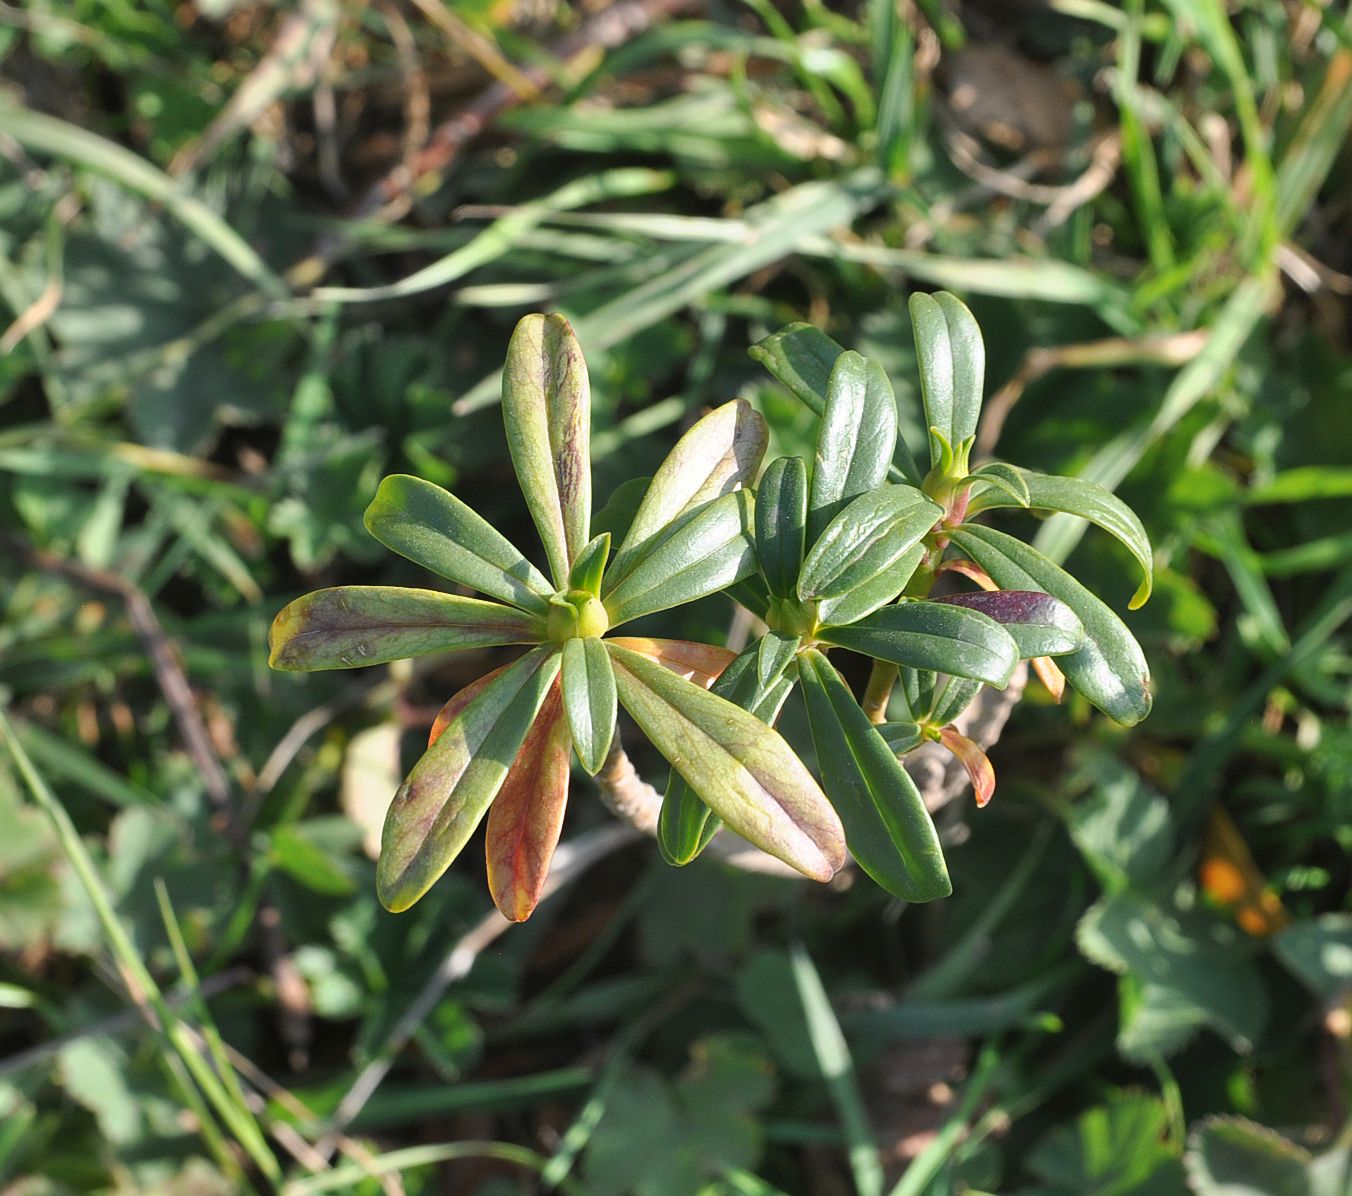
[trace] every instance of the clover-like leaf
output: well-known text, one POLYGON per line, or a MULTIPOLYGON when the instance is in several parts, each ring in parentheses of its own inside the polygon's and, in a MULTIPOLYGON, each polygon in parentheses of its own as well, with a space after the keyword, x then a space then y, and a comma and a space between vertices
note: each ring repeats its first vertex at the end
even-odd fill
POLYGON ((794 593, 803 561, 805 546, 808 491, 807 468, 802 458, 779 457, 767 467, 756 492, 755 517, 756 548, 761 570, 771 594, 777 598, 786 598, 794 593))
POLYGON ((914 668, 972 678, 1003 689, 1020 659, 1018 645, 1008 631, 988 616, 961 607, 928 601, 909 601, 875 611, 848 626, 820 628, 818 639, 882 660, 914 668))
POLYGON ((749 484, 755 478, 768 441, 768 430, 763 418, 745 400, 734 400, 705 415, 683 435, 656 472, 613 558, 607 578, 607 586, 613 588, 647 559, 654 544, 668 533, 672 525, 707 504, 749 484))
POLYGON ((807 705, 809 723, 825 787, 843 823, 851 853, 862 868, 883 888, 904 900, 922 902, 946 896, 953 891, 936 830, 916 786, 873 724, 868 720, 835 668, 819 651, 810 648, 799 656, 799 675, 807 705))
POLYGON ((1041 591, 1000 590, 995 592, 954 594, 938 598, 938 602, 974 610, 996 621, 1012 635, 1018 645, 1020 656, 1025 659, 1061 655, 1077 650, 1085 641, 1085 631, 1081 620, 1065 602, 1041 591))
POLYGON ((753 715, 683 679, 646 658, 606 640, 614 667, 620 702, 657 749, 727 825, 756 846, 816 880, 828 880, 844 861, 844 837, 839 818, 807 769, 777 733, 753 715))
POLYGON ((1148 536, 1140 520, 1127 504, 1105 488, 1085 479, 1041 474, 1025 470, 1018 470, 1025 483, 1027 501, 1019 504, 1004 489, 989 489, 976 496, 969 507, 969 513, 1010 506, 1025 506, 1034 509, 1065 513, 1086 519, 1111 534, 1128 549, 1143 571, 1143 579, 1129 604, 1130 609, 1137 609, 1149 598, 1153 584, 1153 556, 1148 536))
POLYGON ((854 352, 846 352, 836 362, 828 382, 828 396, 818 433, 809 494, 807 543, 811 544, 852 499, 870 492, 886 481, 897 438, 897 417, 895 397, 883 368, 854 352))
POLYGON ((1016 590, 1039 589, 1061 599, 1077 614, 1085 629, 1086 641, 1076 652, 1059 658, 1058 665, 1069 681, 1097 707, 1123 726, 1135 725, 1149 713, 1152 703, 1148 666, 1140 646, 1120 618, 1073 577, 1031 546, 995 529, 969 525, 952 531, 952 542, 979 565, 1000 586, 1016 590))
POLYGON ((563 702, 575 750, 583 767, 589 775, 595 775, 605 762, 615 731, 617 702, 614 676, 609 657, 599 637, 568 639, 562 650, 562 682, 563 702))
POLYGON ((397 792, 386 816, 377 871, 377 893, 383 905, 393 913, 411 907, 449 867, 478 825, 499 790, 559 668, 559 652, 547 644, 531 651, 487 682, 447 723, 397 792))
POLYGON ((571 739, 563 708, 560 681, 554 680, 513 761, 488 813, 485 836, 488 886, 496 906, 509 921, 525 921, 539 902, 560 835, 568 796, 571 739))
POLYGON ((431 572, 526 610, 542 614, 548 612, 548 599, 555 589, 518 549, 468 506, 440 487, 410 475, 391 475, 382 481, 364 517, 366 527, 380 543, 431 572))
MULTIPOLYGON (((935 295, 913 294, 909 302, 919 367, 924 408, 927 426, 938 430, 954 451, 975 434, 981 406, 984 381, 985 355, 980 329, 968 308, 952 294, 940 293, 935 295)), ((932 444, 931 466, 940 465, 939 453, 932 444)))
POLYGON ((895 597, 905 587, 921 557, 914 549, 942 515, 943 509, 913 486, 886 484, 855 499, 831 521, 808 554, 798 582, 798 595, 805 601, 818 601, 820 618, 825 622, 851 622, 895 597))
POLYGON ((312 671, 374 665, 435 652, 537 642, 543 638, 542 620, 502 604, 421 589, 378 586, 344 586, 315 591, 288 604, 275 618, 269 633, 270 666, 284 671, 312 671))
POLYGON ((520 320, 510 341, 502 377, 503 418, 509 448, 519 482, 542 540, 554 579, 560 588, 565 586, 573 560, 588 542, 591 516, 590 433, 590 397, 588 373, 581 349, 568 321, 558 314, 531 314, 520 320))
POLYGON ((613 586, 609 572, 603 585, 604 601, 612 626, 715 593, 750 575, 755 570, 755 553, 752 532, 752 500, 748 491, 738 490, 703 504, 647 543, 641 559, 613 586))

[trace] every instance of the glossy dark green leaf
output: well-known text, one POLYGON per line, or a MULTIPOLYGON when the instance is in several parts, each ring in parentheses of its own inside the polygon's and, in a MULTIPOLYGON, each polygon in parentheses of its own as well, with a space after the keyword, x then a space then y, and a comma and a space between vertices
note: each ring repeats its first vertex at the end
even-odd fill
POLYGON ((916 723, 908 721, 891 721, 876 725, 877 729, 892 754, 899 757, 915 749, 924 741, 922 735, 920 726, 916 723))
POLYGON ((793 323, 750 347, 749 354, 759 362, 784 386, 818 416, 825 410, 830 375, 838 359, 845 351, 838 343, 815 327, 805 323, 793 323))
POLYGON ((968 593, 944 596, 936 601, 974 610, 996 621, 1014 637, 1023 659, 1061 655, 1078 650, 1084 644, 1085 632, 1081 620, 1065 602, 1041 591, 1002 590, 994 592, 968 593))
MULTIPOLYGON (((752 535, 752 501, 749 491, 738 490, 704 504, 646 544, 643 557, 604 597, 612 626, 715 593, 749 576, 755 569, 755 553, 752 535)), ((610 586, 611 576, 608 572, 605 585, 610 586)))
POLYGON ((620 702, 657 749, 725 823, 756 846, 814 879, 829 879, 844 861, 844 836, 839 819, 810 773, 779 735, 753 715, 687 681, 645 657, 609 643, 620 702))
POLYGON ((768 614, 771 602, 770 597, 760 576, 754 573, 726 588, 728 595, 763 621, 768 614))
POLYGON ((950 723, 975 699, 982 689, 982 682, 967 678, 950 676, 942 690, 936 695, 931 694, 929 721, 940 726, 950 723))
POLYGON ((529 611, 545 614, 554 587, 511 543, 469 507, 441 487, 409 475, 394 475, 384 478, 364 516, 366 528, 382 544, 419 565, 446 578, 529 611))
POLYGON ((649 558, 652 550, 678 524, 700 508, 754 482, 768 439, 768 429, 762 417, 743 400, 734 400, 705 415, 683 435, 658 469, 612 561, 605 584, 613 589, 649 558))
MULTIPOLYGON (((913 294, 909 302, 915 340, 927 427, 938 428, 954 451, 975 434, 982 401, 985 359, 984 347, 979 327, 968 309, 953 295, 942 292, 934 295, 913 294)), ((937 456, 932 452, 932 465, 939 464, 937 456)))
POLYGON ((595 775, 605 762, 615 731, 617 704, 614 674, 607 651, 598 637, 568 639, 562 650, 562 692, 564 708, 578 759, 588 775, 595 775))
POLYGON ((1034 509, 1062 512, 1084 518, 1107 531, 1127 547, 1143 571, 1143 579, 1130 603, 1130 609, 1136 609, 1148 599, 1153 586, 1153 557, 1148 535, 1136 514, 1118 497, 1099 485, 1081 478, 1047 475, 1021 470, 1028 494, 1028 502, 1019 505, 1002 489, 989 489, 974 498, 969 510, 973 513, 983 510, 1020 505, 1025 505, 1034 509))
POLYGON ((591 541, 578 555, 571 568, 568 580, 568 589, 579 590, 595 595, 599 595, 603 576, 609 554, 611 538, 608 532, 602 532, 591 541))
POLYGON ((779 599, 794 594, 805 551, 808 482, 806 466, 803 459, 780 457, 767 466, 756 493, 755 525, 757 552, 762 574, 772 595, 779 599))
MULTIPOLYGON (((983 505, 979 493, 990 486, 1000 490, 1006 498, 1013 500, 1013 505, 1025 508, 1029 506, 1031 497, 1024 471, 1004 462, 992 461, 971 472, 967 480, 981 485, 974 487, 978 492, 975 502, 978 511, 983 505)), ((1011 505, 1006 502, 994 505, 1011 505)))
POLYGON ((806 700, 810 727, 825 787, 843 822, 850 851, 863 869, 887 891, 907 901, 924 902, 951 894, 951 884, 935 827, 916 787, 874 725, 870 723, 834 667, 818 652, 811 648, 799 656, 800 680, 806 700))
POLYGON ((828 395, 818 434, 809 492, 807 544, 812 545, 825 528, 853 498, 869 493, 886 481, 897 438, 897 418, 895 398, 884 370, 877 364, 851 351, 838 358, 828 380, 828 395))
POLYGON ((560 588, 566 584, 571 563, 589 539, 591 518, 590 401, 588 373, 580 346, 567 320, 558 314, 531 314, 520 320, 510 341, 502 376, 503 417, 509 449, 520 485, 544 546, 554 579, 560 588))
POLYGON ((345 586, 315 591, 289 604, 275 617, 269 636, 271 667, 282 670, 312 671, 374 665, 435 652, 537 642, 543 638, 542 620, 505 605, 421 589, 377 586, 345 586))
POLYGON ((377 895, 384 906, 394 913, 411 907, 448 868, 473 833, 503 783, 560 667, 558 649, 550 645, 536 648, 497 675, 450 719, 395 795, 386 816, 377 871, 377 895))
POLYGON ((798 583, 798 595, 805 601, 817 600, 822 621, 851 622, 869 609, 873 609, 899 594, 909 579, 920 557, 911 551, 942 516, 942 509, 913 486, 886 484, 853 500, 828 526, 807 555, 798 583), (843 606, 848 612, 848 620, 840 614, 843 606))
POLYGON ((884 607, 845 627, 823 627, 818 634, 819 639, 895 664, 976 679, 1003 689, 1019 660, 1018 645, 1005 629, 987 616, 960 607, 928 601, 906 601, 899 605, 884 607))
POLYGON ((802 640, 798 637, 786 636, 771 631, 762 636, 756 645, 756 677, 758 689, 763 692, 767 691, 784 677, 795 659, 802 640))
MULTIPOLYGON (((793 655, 784 661, 785 649, 798 643, 771 635, 750 646, 725 668, 712 687, 712 692, 749 712, 768 725, 773 725, 792 686, 782 675, 793 655)), ((672 770, 659 816, 658 841, 665 859, 677 866, 689 863, 701 853, 721 825, 721 821, 677 771, 672 770)))
POLYGON ((914 720, 927 720, 933 708, 936 688, 938 678, 932 670, 903 667, 899 669, 899 688, 907 708, 914 720))
POLYGON ((1076 613, 1085 628, 1086 642, 1078 651, 1057 660, 1067 679, 1098 708, 1123 725, 1134 725, 1148 715, 1152 703, 1149 671, 1141 648, 1120 618, 1084 586, 1035 549, 995 529, 967 525, 952 532, 952 543, 984 569, 999 586, 1012 589, 1039 589, 1061 599, 1076 613))

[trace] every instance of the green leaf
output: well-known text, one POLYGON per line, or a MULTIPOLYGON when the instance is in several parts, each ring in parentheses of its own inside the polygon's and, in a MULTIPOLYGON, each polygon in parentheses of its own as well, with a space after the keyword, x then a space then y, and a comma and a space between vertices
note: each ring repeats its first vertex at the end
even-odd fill
POLYGON ((346 896, 355 891, 355 883, 346 870, 321 846, 296 826, 280 826, 269 836, 269 855, 277 866, 314 892, 330 896, 346 896))
POLYGON ((595 775, 604 763, 615 731, 617 702, 614 673, 608 655, 599 637, 568 639, 562 650, 562 690, 564 707, 574 746, 582 766, 589 775, 595 775))
POLYGON ((843 822, 850 851, 863 869, 883 888, 906 901, 924 902, 948 895, 952 890, 936 830, 917 788, 859 706, 833 666, 814 648, 799 656, 799 674, 807 704, 809 722, 825 787, 843 822))
POLYGON ((994 620, 1007 630, 1017 643, 1021 658, 1063 655, 1081 648, 1085 639, 1084 627, 1077 615, 1062 601, 1041 591, 1002 590, 995 592, 970 593, 944 596, 935 601, 976 611, 994 620))
POLYGON ((1020 590, 1037 589, 1061 599, 1076 613, 1085 628, 1086 642, 1079 650, 1057 661, 1070 683, 1107 715, 1125 726, 1135 725, 1148 715, 1152 704, 1149 670, 1140 647, 1120 618, 1081 584, 1031 546, 993 529, 967 525, 950 533, 952 542, 986 571, 1001 588, 1020 590))
POLYGON ((421 589, 378 586, 344 586, 316 591, 288 604, 275 618, 269 634, 271 668, 292 671, 311 671, 375 665, 436 652, 538 642, 544 637, 541 620, 501 604, 421 589))
POLYGON ((609 496, 604 507, 594 515, 592 526, 595 534, 609 533, 612 544, 620 542, 625 538, 652 481, 651 477, 636 477, 618 485, 609 496))
POLYGON ((608 532, 602 532, 595 537, 578 555, 571 568, 568 580, 568 588, 599 596, 603 576, 610 549, 611 537, 608 532))
POLYGON ((554 587, 511 543, 469 507, 442 488, 407 474, 385 477, 364 516, 366 528, 382 544, 419 565, 446 578, 534 613, 546 614, 554 587))
POLYGON ((807 469, 802 458, 779 457, 767 467, 756 493, 755 527, 757 551, 761 570, 772 596, 780 599, 794 594, 804 556, 807 512, 807 469))
POLYGON ((619 699, 643 732, 707 804, 732 829, 758 847, 814 879, 828 880, 844 861, 844 837, 839 819, 809 772, 778 734, 751 714, 685 680, 636 653, 608 644, 615 670, 619 699))
POLYGON ((1310 1155, 1303 1149, 1274 1131, 1240 1117, 1212 1117, 1203 1121, 1189 1136, 1185 1164, 1191 1191, 1198 1196, 1310 1196, 1310 1155))
POLYGON ((497 675, 452 718, 400 787, 386 816, 377 871, 377 892, 382 904, 393 913, 411 907, 450 866, 476 828, 502 784, 560 666, 560 655, 553 645, 537 647, 497 675))
POLYGON ((805 601, 818 601, 820 620, 835 623, 851 622, 897 596, 907 584, 920 558, 913 550, 943 514, 942 509, 912 486, 886 484, 855 499, 831 521, 806 557, 798 583, 798 595, 805 601))
POLYGON ((1182 1196, 1183 1189, 1174 1174, 1178 1167, 1176 1151, 1165 1142, 1169 1114, 1159 1098, 1133 1092, 1113 1093, 1106 1104, 1089 1109, 1070 1124, 1053 1129, 1028 1153, 1027 1168, 1059 1194, 1081 1196, 1182 1196), (1165 1181, 1167 1176, 1175 1181, 1154 1186, 1151 1181, 1165 1181))
MULTIPOLYGON (((953 295, 941 292, 932 296, 918 293, 911 296, 909 303, 920 373, 926 424, 939 430, 954 451, 975 434, 983 396, 985 353, 980 329, 970 311, 953 295)), ((939 457, 932 452, 931 466, 939 465, 939 457)))
POLYGON ((923 741, 920 727, 917 723, 905 721, 889 721, 877 725, 878 732, 892 754, 899 757, 915 749, 923 741))
POLYGON ((849 351, 839 357, 829 378, 827 401, 818 433, 809 494, 807 544, 814 544, 823 530, 852 499, 872 491, 886 481, 897 436, 896 401, 884 370, 877 364, 849 351))
POLYGON ((829 379, 837 361, 846 350, 830 337, 811 325, 802 322, 791 324, 752 346, 748 352, 815 414, 822 415, 826 408, 829 379))
MULTIPOLYGON (((747 648, 724 669, 712 686, 711 692, 747 711, 769 726, 773 725, 793 684, 783 679, 783 672, 791 662, 798 642, 771 633, 747 648)), ((670 864, 686 865, 699 855, 719 828, 721 821, 679 773, 673 770, 668 783, 659 817, 658 838, 664 856, 670 864)))
POLYGON ((1121 499, 1101 486, 1081 478, 1046 475, 1020 470, 1026 483, 1027 501, 1019 503, 1003 490, 989 489, 975 497, 969 508, 970 513, 1003 507, 1020 506, 1065 513, 1086 519, 1107 531, 1127 547, 1143 571, 1143 579, 1129 605, 1130 610, 1138 608, 1150 597, 1153 581, 1153 557, 1149 539, 1138 517, 1121 499))
MULTIPOLYGON (((983 489, 992 487, 1001 491, 1003 495, 1013 500, 1013 505, 1023 508, 1029 507, 1031 497, 1024 471, 1004 462, 994 461, 985 464, 974 471, 964 480, 968 483, 983 483, 983 489)), ((986 507, 981 498, 980 490, 972 503, 978 511, 986 507)), ((1005 502, 992 505, 1010 505, 1005 502)))
POLYGON ((1352 988, 1352 914, 1329 913, 1316 918, 1295 923, 1272 940, 1276 957, 1321 1000, 1331 1005, 1352 988))
MULTIPOLYGON (((604 596, 612 627, 641 616, 673 607, 717 592, 751 575, 755 568, 755 553, 752 532, 752 500, 749 491, 738 490, 704 504, 651 541, 646 542, 642 559, 604 596)), ((609 587, 612 579, 608 573, 605 586, 609 587)))
POLYGON ((879 609, 846 627, 822 627, 817 638, 878 659, 904 666, 976 679, 1003 689, 1019 660, 1019 647, 1008 631, 987 616, 956 606, 917 600, 879 609))
MULTIPOLYGON (((931 687, 928 721, 941 726, 951 723, 972 702, 983 687, 981 682, 967 678, 950 676, 945 686, 936 698, 931 687)), ((913 712, 922 717, 927 711, 920 710, 913 712)), ((932 672, 925 675, 933 678, 932 672)))
POLYGON ((761 578, 755 573, 726 588, 728 595, 762 620, 767 617, 771 603, 770 597, 761 578))
POLYGON ((571 564, 589 540, 591 515, 590 429, 590 398, 588 374, 582 351, 568 321, 558 314, 531 314, 519 321, 510 342, 503 372, 503 416, 509 448, 519 482, 546 551, 554 579, 560 588, 566 584, 571 564))
POLYGON ((607 589, 613 589, 643 562, 674 525, 702 507, 753 482, 768 442, 768 429, 763 419, 745 400, 734 400, 705 415, 683 435, 656 472, 611 564, 606 580, 607 589))

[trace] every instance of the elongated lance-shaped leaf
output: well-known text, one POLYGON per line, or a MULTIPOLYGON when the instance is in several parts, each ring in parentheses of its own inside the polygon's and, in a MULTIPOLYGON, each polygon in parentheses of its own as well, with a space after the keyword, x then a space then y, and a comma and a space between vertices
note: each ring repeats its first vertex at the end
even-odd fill
MULTIPOLYGON (((909 302, 918 360, 927 425, 940 431, 954 450, 975 434, 982 401, 985 361, 984 346, 979 327, 969 310, 953 295, 942 292, 934 295, 913 294, 909 302)), ((937 455, 932 451, 930 464, 939 465, 937 455)))
POLYGON ((814 544, 825 527, 853 498, 869 493, 886 481, 897 437, 897 418, 895 398, 886 375, 881 366, 853 352, 845 352, 837 361, 829 378, 827 403, 818 432, 809 495, 807 544, 814 544))
POLYGON ((437 652, 511 644, 538 643, 544 636, 542 620, 505 605, 421 589, 377 586, 344 586, 315 591, 288 604, 275 618, 269 633, 270 666, 280 670, 311 671, 373 665, 437 652))
MULTIPOLYGON (((801 322, 788 325, 750 348, 749 353, 815 414, 822 415, 826 407, 829 379, 836 362, 845 351, 835 340, 811 325, 801 322)), ((922 476, 909 449, 899 435, 896 440, 892 473, 898 478, 919 486, 922 476)))
POLYGON ((940 731, 940 743, 951 752, 963 766, 973 787, 977 808, 985 807, 992 798, 995 788, 995 773, 990 761, 983 750, 971 739, 961 734, 953 726, 945 726, 940 731))
POLYGON ((611 589, 646 560, 652 547, 680 520, 699 508, 754 481, 768 441, 768 430, 763 418, 745 400, 734 400, 705 415, 683 435, 656 472, 611 564, 605 584, 611 589))
POLYGON ((568 794, 571 742, 567 721, 564 716, 560 684, 557 679, 551 686, 489 810, 485 836, 488 885, 497 909, 510 921, 526 921, 540 900, 561 831, 568 794))
POLYGON ((603 575, 609 552, 611 540, 609 533, 602 532, 586 545, 573 563, 569 576, 568 588, 572 590, 580 590, 593 595, 599 595, 603 575))
POLYGON ((968 593, 944 596, 935 601, 976 611, 996 621, 1012 635, 1023 659, 1060 655, 1075 651, 1083 645, 1085 638, 1084 625, 1072 609, 1059 599, 1040 591, 1003 590, 989 593, 968 593))
POLYGON ((962 607, 918 600, 880 609, 846 627, 821 627, 817 638, 881 660, 904 666, 976 679, 1003 689, 1019 660, 1018 646, 1010 633, 989 617, 962 607))
POLYGON ((532 650, 485 685, 447 724, 398 790, 386 816, 377 871, 377 893, 383 905, 392 912, 404 911, 422 897, 460 852, 494 799, 559 669, 559 653, 553 644, 532 650))
POLYGON ((1152 704, 1149 670, 1141 648, 1120 618, 1105 604, 1070 575, 1031 546, 994 529, 969 525, 952 532, 952 542, 986 571, 997 584, 1010 589, 1038 589, 1058 597, 1076 613, 1085 628, 1086 642, 1076 652, 1059 658, 1057 664, 1071 684, 1107 715, 1123 725, 1133 726, 1147 716, 1152 704))
POLYGON ((771 599, 763 581, 757 574, 753 574, 728 587, 726 591, 728 595, 760 619, 765 620, 768 614, 771 603, 771 599))
MULTIPOLYGON (((817 600, 822 621, 845 622, 838 612, 846 599, 864 589, 871 609, 895 598, 906 585, 920 558, 911 551, 942 516, 942 508, 912 486, 887 484, 855 499, 831 521, 807 556, 798 583, 798 595, 805 601, 817 600)), ((866 612, 858 598, 847 603, 851 621, 866 612)))
POLYGON ((918 721, 927 720, 934 705, 935 694, 938 677, 932 670, 901 667, 899 671, 899 691, 912 718, 918 721))
POLYGON ((583 767, 589 775, 595 775, 604 763, 615 732, 617 703, 615 681, 609 657, 599 638, 573 638, 565 643, 562 653, 562 684, 563 700, 574 748, 583 767))
POLYGON ((839 595, 821 600, 818 606, 819 622, 840 625, 848 625, 892 601, 909 582, 925 555, 925 545, 917 543, 906 550, 888 567, 871 578, 839 595))
POLYGON ((967 678, 950 676, 940 692, 932 696, 928 721, 941 726, 952 722, 976 697, 982 689, 982 682, 967 678))
POLYGON ((384 478, 363 517, 368 530, 380 543, 419 565, 446 578, 533 613, 547 613, 549 597, 555 588, 511 543, 468 506, 442 488, 411 475, 394 475, 384 478))
POLYGON ((878 732, 893 755, 899 757, 915 749, 924 741, 921 728, 918 723, 907 721, 889 721, 877 725, 878 732))
POLYGON ((651 659, 685 679, 706 689, 710 688, 737 655, 727 648, 690 641, 658 638, 614 636, 608 642, 651 659))
POLYGON ((519 321, 510 342, 503 371, 503 415, 508 445, 519 482, 542 540, 555 582, 561 588, 566 585, 571 564, 589 540, 591 515, 590 428, 590 398, 588 374, 582 351, 568 321, 558 314, 531 314, 519 321))
POLYGON ((951 884, 935 827, 916 787, 829 661, 813 648, 799 655, 799 677, 806 701, 810 727, 826 789, 843 822, 850 851, 863 869, 887 891, 907 901, 924 902, 951 894, 951 884))
POLYGON ((605 595, 604 602, 612 626, 715 593, 750 575, 756 567, 752 525, 752 500, 749 491, 739 490, 706 503, 676 523, 647 546, 642 560, 605 595))
MULTIPOLYGON (((1017 467, 1004 462, 992 461, 983 465, 968 475, 967 482, 980 485, 978 489, 993 487, 1003 492, 1004 496, 1013 500, 1012 505, 1024 508, 1029 506, 1031 498, 1025 473, 1017 467)), ((979 510, 982 505, 978 494, 975 504, 979 510)))
MULTIPOLYGON (((1153 584, 1153 557, 1148 535, 1136 514, 1118 497, 1098 484, 1081 478, 1046 475, 1019 469, 1026 486, 1029 500, 1023 505, 1039 510, 1062 512, 1084 518, 1110 533, 1128 549, 1143 571, 1143 579, 1128 606, 1135 610, 1149 598, 1153 584)), ((1003 489, 988 489, 975 497, 968 510, 973 514, 985 510, 1019 505, 1003 489)))
MULTIPOLYGON (((713 686, 712 692, 747 711, 768 725, 773 725, 793 685, 782 676, 800 641, 771 634, 746 649, 723 671, 713 686)), ((667 786, 658 821, 658 841, 665 859, 675 865, 686 865, 699 855, 720 827, 721 821, 677 771, 673 770, 667 786)))
POLYGON ((757 553, 762 574, 772 595, 777 598, 786 598, 794 593, 804 557, 806 531, 808 484, 806 465, 801 458, 780 457, 767 467, 756 492, 755 523, 757 553))
POLYGON ((778 734, 748 712, 684 680, 646 658, 607 641, 615 671, 620 702, 657 749, 727 825, 755 845, 813 879, 828 880, 844 861, 844 837, 839 818, 807 769, 778 734))

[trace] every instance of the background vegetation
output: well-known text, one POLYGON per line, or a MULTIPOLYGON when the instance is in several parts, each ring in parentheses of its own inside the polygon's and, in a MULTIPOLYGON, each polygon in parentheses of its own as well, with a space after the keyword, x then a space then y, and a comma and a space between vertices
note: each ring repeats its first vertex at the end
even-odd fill
MULTIPOLYGON (((1321 0, 908 0, 902 3, 464 0, 145 3, 35 0, 0 7, 0 323, 0 1099, 0 1181, 6 1192, 834 1193, 1347 1193, 1352 1075, 1352 737, 1346 621, 1351 613, 1352 21, 1321 0), (986 332, 993 394, 982 449, 1113 486, 1142 514, 1156 547, 1156 598, 1130 618, 1157 677, 1155 714, 1132 732, 1032 692, 994 752, 1001 792, 980 816, 964 801, 947 815, 954 898, 905 911, 862 879, 822 888, 699 864, 675 871, 611 826, 577 777, 557 890, 527 925, 502 934, 470 853, 420 906, 396 918, 376 907, 370 846, 382 812, 438 707, 484 660, 300 677, 267 671, 265 629, 282 603, 320 584, 419 581, 364 533, 359 516, 382 473, 408 470, 457 489, 522 544, 530 536, 508 475, 493 371, 523 310, 560 309, 573 318, 593 369, 598 496, 659 461, 668 437, 706 406, 745 393, 772 421, 773 453, 803 451, 812 421, 745 356, 748 343, 801 317, 888 366, 913 437, 918 409, 906 294, 940 286, 964 295, 986 332)), ((1133 581, 1118 546, 1058 516, 1037 537, 1124 611, 1133 581)), ((691 635, 726 635, 731 611, 712 601, 692 616, 691 635)))

